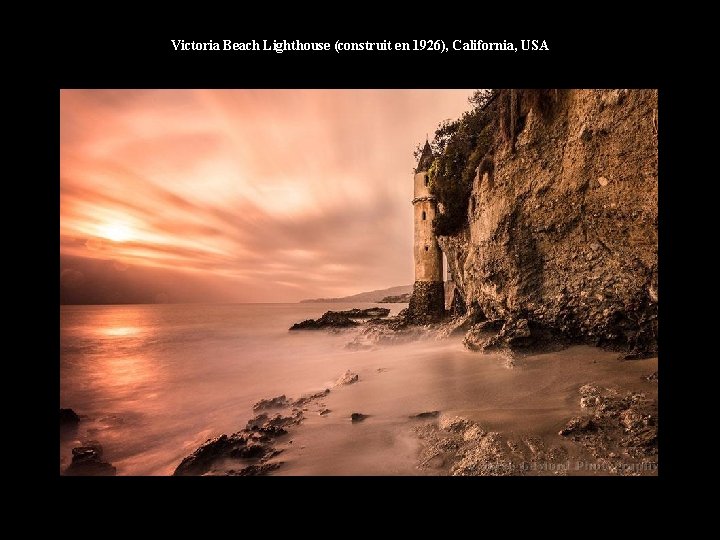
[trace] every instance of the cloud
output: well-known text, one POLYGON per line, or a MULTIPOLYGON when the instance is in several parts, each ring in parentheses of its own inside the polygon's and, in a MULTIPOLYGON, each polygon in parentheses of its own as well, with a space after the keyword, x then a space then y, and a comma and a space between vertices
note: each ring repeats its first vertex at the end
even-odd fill
MULTIPOLYGON (((85 91, 67 90, 61 92, 61 254, 76 261, 107 260, 128 267, 131 275, 141 268, 192 276, 192 286, 183 286, 184 296, 213 298, 209 290, 221 289, 224 298, 240 301, 296 301, 306 297, 335 296, 412 282, 412 175, 414 146, 444 118, 458 116, 465 108, 469 90, 441 90, 273 91, 261 90, 85 91), (107 231, 123 231, 124 241, 113 241, 107 231)), ((65 274, 65 282, 91 286, 73 272, 65 274)), ((127 284, 128 272, 121 273, 127 284)))

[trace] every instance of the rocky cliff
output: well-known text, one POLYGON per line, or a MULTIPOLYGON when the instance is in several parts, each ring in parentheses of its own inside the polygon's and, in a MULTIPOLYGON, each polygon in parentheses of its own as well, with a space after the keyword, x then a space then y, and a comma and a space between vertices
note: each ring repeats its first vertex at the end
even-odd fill
POLYGON ((465 340, 469 347, 481 349, 517 338, 527 342, 535 336, 555 335, 626 351, 635 356, 656 353, 658 288, 657 257, 657 189, 658 185, 657 90, 586 90, 534 91, 504 90, 496 93, 487 108, 493 119, 493 139, 476 170, 468 203, 467 218, 458 231, 438 237, 458 292, 456 299, 467 310, 468 324, 474 324, 465 340), (490 339, 481 331, 504 324, 506 330, 490 339), (487 320, 498 320, 488 327, 487 320))

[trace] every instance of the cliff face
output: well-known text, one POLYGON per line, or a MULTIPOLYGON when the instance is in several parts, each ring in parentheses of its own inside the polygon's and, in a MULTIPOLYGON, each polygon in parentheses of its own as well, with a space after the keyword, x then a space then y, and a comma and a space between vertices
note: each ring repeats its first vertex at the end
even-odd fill
POLYGON ((438 237, 458 292, 475 321, 500 318, 535 334, 548 332, 643 354, 657 351, 657 90, 567 90, 554 93, 550 114, 536 106, 518 104, 519 117, 512 119, 513 130, 517 121, 516 140, 494 147, 491 170, 475 176, 469 203, 467 224, 458 234, 438 237))

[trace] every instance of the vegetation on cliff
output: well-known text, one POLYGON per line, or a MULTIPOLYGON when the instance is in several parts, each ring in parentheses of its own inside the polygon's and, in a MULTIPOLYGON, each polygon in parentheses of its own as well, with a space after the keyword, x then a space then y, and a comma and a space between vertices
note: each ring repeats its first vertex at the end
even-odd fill
MULTIPOLYGON (((456 233, 466 224, 468 204, 476 169, 485 156, 490 153, 493 142, 494 113, 489 106, 499 94, 493 90, 478 90, 468 100, 475 107, 465 112, 462 117, 454 121, 446 120, 440 123, 431 142, 434 159, 429 171, 430 191, 436 198, 441 210, 433 221, 433 227, 436 235, 448 235, 456 233)), ((416 157, 423 148, 419 144, 416 157)))
MULTIPOLYGON (((493 173, 495 151, 502 146, 507 147, 514 153, 517 135, 523 130, 526 118, 530 110, 535 110, 544 120, 551 115, 559 98, 559 91, 547 89, 485 89, 476 91, 467 99, 473 107, 456 120, 446 120, 440 123, 430 144, 433 151, 433 163, 429 170, 430 190, 440 204, 440 211, 432 223, 436 235, 452 235, 460 231, 467 223, 469 199, 476 174, 493 173)), ((415 152, 416 159, 422 150, 420 143, 415 152)))

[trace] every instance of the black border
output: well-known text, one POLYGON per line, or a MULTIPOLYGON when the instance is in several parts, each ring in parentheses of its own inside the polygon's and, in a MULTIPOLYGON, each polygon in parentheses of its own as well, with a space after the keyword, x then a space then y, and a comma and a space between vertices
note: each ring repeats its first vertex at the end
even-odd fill
MULTIPOLYGON (((339 30, 331 36, 303 35, 290 31, 210 33, 153 31, 146 34, 105 28, 68 32, 49 45, 48 64, 43 74, 37 108, 43 130, 42 189, 33 190, 45 209, 41 220, 44 230, 52 232, 43 239, 44 260, 40 263, 49 273, 39 290, 48 323, 47 334, 55 339, 43 340, 43 393, 49 397, 45 413, 48 419, 48 453, 42 469, 47 477, 58 480, 61 494, 72 491, 115 490, 119 483, 134 490, 141 484, 155 490, 199 493, 221 487, 238 489, 240 483, 226 481, 128 478, 111 480, 60 478, 57 472, 57 404, 59 400, 58 370, 59 312, 55 299, 59 297, 59 173, 59 89, 64 88, 414 88, 539 87, 560 88, 619 87, 660 89, 659 121, 660 179, 659 185, 660 391, 660 477, 633 479, 575 478, 562 481, 540 479, 463 479, 423 478, 382 479, 383 493, 377 491, 377 479, 356 479, 349 483, 334 478, 320 482, 322 489, 334 490, 342 486, 361 492, 372 490, 381 498, 390 497, 399 487, 409 499, 422 502, 425 494, 448 494, 465 489, 517 494, 529 489, 559 489, 569 496, 614 492, 616 497, 649 497, 665 480, 680 473, 676 451, 676 391, 674 366, 679 356, 672 334, 678 318, 678 299, 673 285, 679 278, 671 262, 681 239, 671 217, 676 214, 675 175, 679 97, 673 77, 678 61, 656 46, 658 38, 654 27, 627 27, 621 23, 601 34, 580 25, 560 36, 537 30, 526 36, 490 30, 444 36, 457 39, 518 40, 527 37, 547 39, 551 53, 448 54, 390 53, 317 54, 289 52, 281 54, 173 53, 170 39, 202 40, 299 39, 303 41, 366 40, 368 36, 353 37, 339 30)), ((250 489, 287 489, 303 479, 279 481, 272 479, 264 486, 253 480, 250 489)), ((398 41, 406 39, 388 34, 380 38, 398 41)), ((455 496, 445 502, 459 502, 455 496)))

